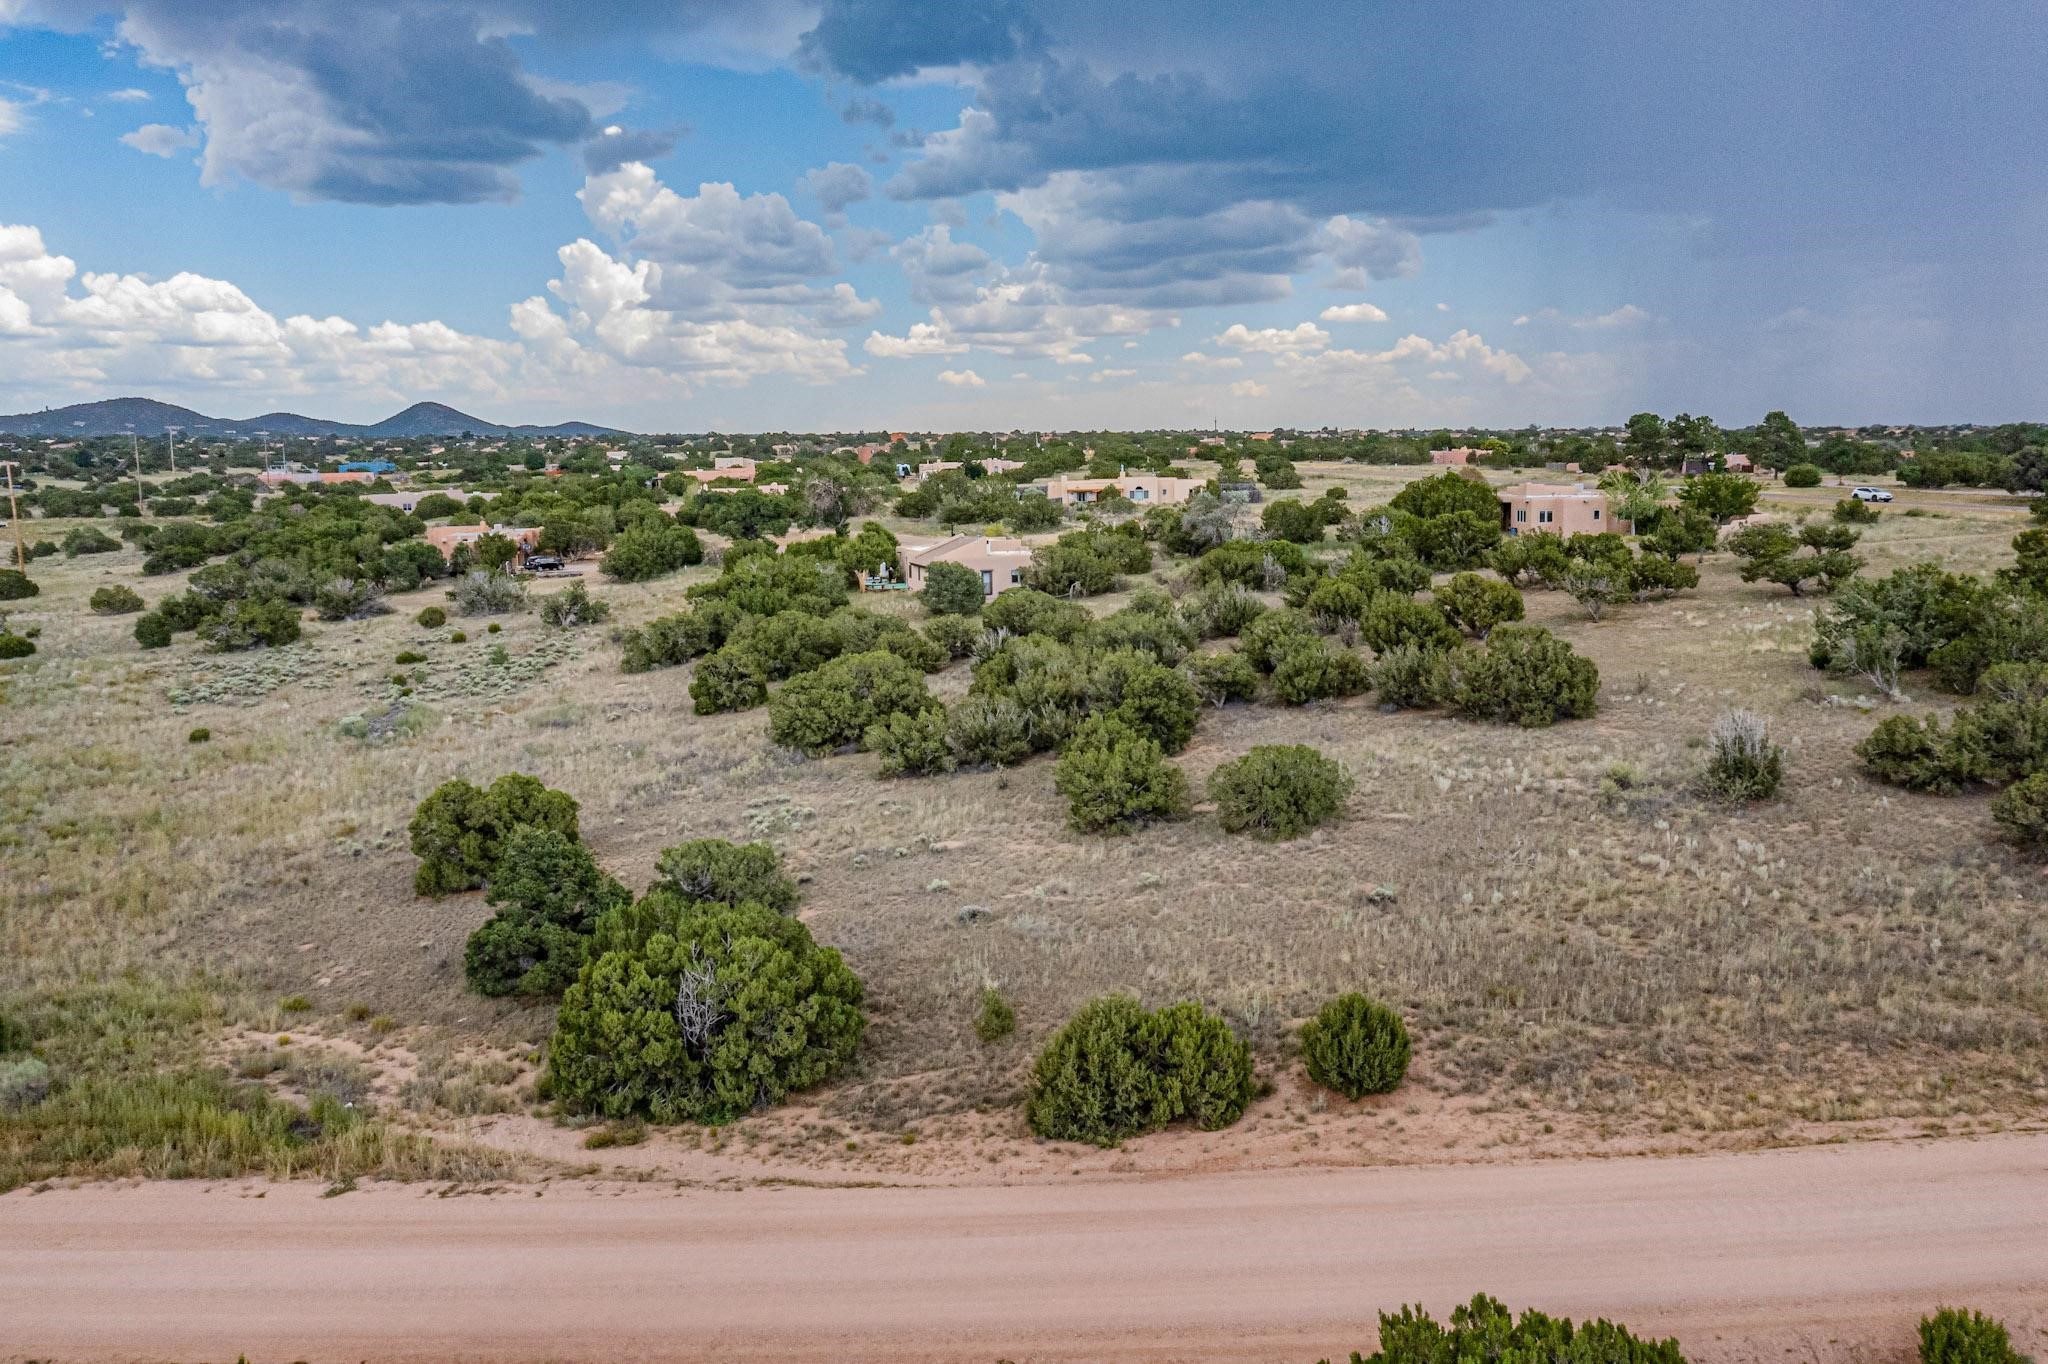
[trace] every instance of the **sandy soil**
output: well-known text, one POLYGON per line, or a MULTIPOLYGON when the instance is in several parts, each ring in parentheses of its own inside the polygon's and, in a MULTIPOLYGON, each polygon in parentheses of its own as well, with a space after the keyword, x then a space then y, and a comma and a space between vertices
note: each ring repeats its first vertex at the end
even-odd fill
POLYGON ((20 1192, 0 1199, 0 1354, 12 1359, 494 1360, 1307 1361, 1370 1346, 1376 1311, 1417 1300, 1440 1313, 1477 1290, 1577 1317, 1601 1313, 1682 1341, 1693 1360, 1906 1360, 1916 1318, 1940 1303, 1964 1303, 2005 1316, 2023 1352, 2048 1344, 2048 1136, 2028 1135, 1670 1159, 1070 1180, 1021 1186, 700 1189, 568 1183, 457 1197, 415 1187, 382 1187, 326 1199, 313 1185, 159 1184, 20 1192))

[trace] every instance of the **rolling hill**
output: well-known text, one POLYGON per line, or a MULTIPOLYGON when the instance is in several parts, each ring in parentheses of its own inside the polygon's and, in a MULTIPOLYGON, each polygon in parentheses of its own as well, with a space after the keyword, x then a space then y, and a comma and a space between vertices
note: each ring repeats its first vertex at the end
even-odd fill
POLYGON ((47 436, 106 436, 133 433, 156 437, 173 428, 187 437, 239 438, 336 436, 361 439, 463 436, 594 437, 624 433, 617 429, 580 422, 567 422, 551 426, 507 425, 486 421, 439 403, 419 402, 377 423, 365 425, 321 419, 288 412, 273 412, 246 419, 214 418, 184 407, 140 397, 126 397, 0 417, 0 434, 47 436))

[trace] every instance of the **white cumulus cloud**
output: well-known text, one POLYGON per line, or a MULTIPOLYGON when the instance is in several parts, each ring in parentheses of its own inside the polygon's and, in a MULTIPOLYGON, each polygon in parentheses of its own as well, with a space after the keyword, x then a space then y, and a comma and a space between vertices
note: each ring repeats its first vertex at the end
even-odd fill
POLYGON ((1291 328, 1275 328, 1251 329, 1240 323, 1233 324, 1212 339, 1217 344, 1235 350, 1276 354, 1313 352, 1328 347, 1331 334, 1308 321, 1291 328))
POLYGON ((1332 306, 1324 309, 1319 315, 1321 321, 1342 323, 1363 322, 1386 322, 1389 316, 1379 307, 1367 302, 1357 302, 1349 304, 1332 306))
POLYGON ((950 370, 941 371, 937 377, 940 383, 951 387, 970 388, 985 388, 985 380, 972 369, 958 371, 950 370))
POLYGON ((122 135, 118 140, 128 146, 149 155, 165 158, 174 157, 179 151, 198 148, 201 140, 196 128, 182 128, 167 124, 151 123, 122 135))

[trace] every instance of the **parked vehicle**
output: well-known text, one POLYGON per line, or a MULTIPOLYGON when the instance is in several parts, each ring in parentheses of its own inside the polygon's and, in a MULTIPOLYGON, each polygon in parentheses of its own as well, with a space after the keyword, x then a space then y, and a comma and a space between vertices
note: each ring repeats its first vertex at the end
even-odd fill
POLYGON ((1889 490, 1868 486, 1857 486, 1852 489, 1851 495, 1861 501, 1868 503, 1889 503, 1894 501, 1894 496, 1889 490))
POLYGON ((549 574, 563 572, 566 567, 565 563, 560 557, 541 555, 527 557, 525 564, 526 571, 537 574, 549 574))

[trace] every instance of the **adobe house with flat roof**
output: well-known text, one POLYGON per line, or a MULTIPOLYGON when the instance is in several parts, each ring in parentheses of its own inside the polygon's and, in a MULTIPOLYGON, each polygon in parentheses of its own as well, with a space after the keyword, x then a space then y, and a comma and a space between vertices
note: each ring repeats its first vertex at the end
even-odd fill
POLYGON ((962 565, 980 574, 985 600, 1011 588, 1022 585, 1022 573, 1031 563, 1032 550, 1020 540, 1008 537, 957 535, 941 541, 919 545, 905 544, 900 549, 905 582, 911 591, 921 591, 926 585, 926 573, 933 564, 944 561, 962 565))
POLYGON ((1140 505, 1173 505, 1183 502, 1206 486, 1205 480, 1148 473, 1134 474, 1125 473, 1113 478, 1078 478, 1063 474, 1054 476, 1041 486, 1049 499, 1061 505, 1073 507, 1086 505, 1114 492, 1140 505))
POLYGON ((428 526, 425 535, 426 541, 442 553, 444 559, 452 559, 458 545, 471 545, 488 535, 499 535, 514 542, 520 560, 534 552, 542 532, 540 527, 518 527, 480 522, 474 525, 428 526))
POLYGON ((1507 534, 1552 533, 1563 536, 1610 531, 1630 533, 1631 525, 1612 516, 1607 494, 1580 482, 1570 485, 1530 483, 1499 488, 1498 493, 1503 529, 1507 534))

